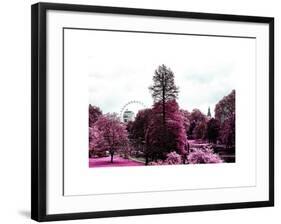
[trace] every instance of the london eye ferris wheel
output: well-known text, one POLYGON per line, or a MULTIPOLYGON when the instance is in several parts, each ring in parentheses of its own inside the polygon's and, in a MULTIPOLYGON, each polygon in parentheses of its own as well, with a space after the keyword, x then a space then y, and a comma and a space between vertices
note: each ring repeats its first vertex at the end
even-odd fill
POLYGON ((147 108, 147 106, 142 102, 138 100, 132 100, 123 105, 124 106, 120 109, 120 113, 119 115, 122 122, 127 123, 134 120, 137 113, 140 110, 147 108))

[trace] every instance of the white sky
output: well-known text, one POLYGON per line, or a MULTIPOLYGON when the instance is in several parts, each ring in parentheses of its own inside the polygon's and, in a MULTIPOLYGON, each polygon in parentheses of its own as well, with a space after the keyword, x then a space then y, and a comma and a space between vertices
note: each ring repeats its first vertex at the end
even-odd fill
POLYGON ((241 76, 241 71, 249 71, 248 60, 254 56, 255 52, 255 40, 253 39, 218 37, 154 34, 99 31, 77 30, 72 30, 73 37, 79 45, 80 49, 77 56, 86 61, 89 84, 89 102, 93 105, 99 106, 104 113, 111 112, 115 112, 119 113, 121 108, 129 101, 134 100, 142 101, 146 106, 151 106, 153 101, 148 88, 152 83, 152 78, 155 70, 159 65, 164 64, 171 68, 175 75, 175 82, 180 91, 179 93, 178 102, 181 108, 191 111, 192 109, 197 108, 206 114, 209 105, 213 114, 214 105, 224 96, 228 94, 237 84, 237 75, 241 76))

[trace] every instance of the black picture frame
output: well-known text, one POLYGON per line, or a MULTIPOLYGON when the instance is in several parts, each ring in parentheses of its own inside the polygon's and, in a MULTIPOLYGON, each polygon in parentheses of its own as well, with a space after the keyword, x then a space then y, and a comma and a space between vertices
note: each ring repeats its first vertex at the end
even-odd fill
POLYGON ((31 121, 32 133, 31 174, 32 178, 31 183, 31 218, 37 221, 47 221, 79 219, 108 217, 171 213, 213 210, 231 209, 261 207, 274 206, 274 18, 268 17, 262 17, 218 14, 158 10, 129 8, 95 6, 66 4, 43 3, 32 4, 31 23, 31 39, 32 43, 31 56, 31 93, 32 97, 31 102, 31 121), (95 12, 116 14, 166 17, 175 18, 186 18, 243 22, 249 22, 269 24, 269 123, 269 184, 269 200, 265 201, 203 205, 152 208, 106 211, 49 215, 46 212, 46 195, 47 189, 46 174, 46 148, 47 140, 46 136, 47 122, 47 116, 46 112, 47 108, 46 99, 47 94, 46 81, 46 31, 46 12, 49 10, 57 10, 81 12, 95 12))

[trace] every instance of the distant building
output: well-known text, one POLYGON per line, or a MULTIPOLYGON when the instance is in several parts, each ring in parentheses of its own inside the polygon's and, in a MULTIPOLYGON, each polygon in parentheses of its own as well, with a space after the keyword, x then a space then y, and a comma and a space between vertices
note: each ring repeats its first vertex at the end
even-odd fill
POLYGON ((128 121, 133 121, 135 116, 134 112, 132 111, 126 110, 123 114, 123 121, 126 123, 130 122, 128 121))
POLYGON ((207 116, 209 118, 211 118, 211 114, 210 107, 208 107, 208 111, 207 116))

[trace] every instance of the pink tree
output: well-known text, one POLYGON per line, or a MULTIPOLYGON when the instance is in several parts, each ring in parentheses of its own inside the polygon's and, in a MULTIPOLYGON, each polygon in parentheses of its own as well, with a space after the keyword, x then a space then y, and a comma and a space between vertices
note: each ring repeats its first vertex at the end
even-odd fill
POLYGON ((185 151, 186 135, 184 125, 184 119, 182 114, 179 109, 178 103, 174 100, 170 100, 165 103, 166 113, 166 122, 165 127, 161 121, 162 119, 162 103, 155 103, 152 110, 152 114, 148 131, 146 138, 153 151, 154 157, 162 159, 166 158, 166 154, 172 151, 176 151, 178 154, 183 155, 185 151), (165 144, 162 143, 165 142, 165 144))
MULTIPOLYGON (((108 150, 110 154, 111 158, 111 163, 113 163, 113 158, 115 153, 120 150, 126 148, 127 148, 128 142, 128 134, 126 128, 126 126, 122 123, 120 121, 117 115, 115 114, 107 114, 99 117, 97 121, 95 122, 94 126, 97 130, 96 133, 99 133, 97 134, 92 134, 94 139, 96 135, 96 138, 95 140, 90 141, 90 145, 97 146, 98 150, 108 150)), ((93 129, 94 133, 95 133, 95 129, 93 129)))
MULTIPOLYGON (((179 91, 179 88, 175 85, 174 78, 174 74, 172 70, 165 65, 163 64, 156 69, 154 73, 153 80, 153 85, 149 87, 149 89, 152 95, 155 104, 161 104, 161 108, 159 105, 158 107, 162 109, 157 111, 159 112, 157 113, 161 113, 161 117, 162 118, 157 121, 162 123, 162 134, 166 135, 166 131, 167 113, 168 108, 166 108, 166 103, 169 101, 177 99, 179 91)), ((166 143, 166 139, 165 135, 162 141, 162 147, 167 147, 166 143)))
POLYGON ((207 131, 207 120, 203 120, 205 121, 201 121, 197 123, 193 131, 193 137, 196 139, 205 139, 207 131))
POLYGON ((89 156, 91 157, 96 156, 100 157, 101 156, 105 156, 106 152, 105 153, 104 146, 105 144, 104 139, 102 133, 95 124, 93 127, 89 127, 89 156))
POLYGON ((93 106, 90 104, 89 107, 89 127, 92 127, 94 123, 98 120, 99 116, 103 115, 102 114, 102 112, 99 107, 93 106))
POLYGON ((188 113, 189 124, 189 128, 187 131, 187 135, 189 139, 193 139, 193 138, 197 139, 201 139, 205 137, 207 121, 207 119, 206 115, 202 113, 199 109, 193 109, 193 110, 189 115, 188 113))
POLYGON ((226 96, 216 104, 215 111, 215 117, 218 121, 220 125, 220 138, 222 142, 228 146, 230 145, 234 145, 235 143, 235 90, 232 90, 230 94, 226 96))
POLYGON ((188 133, 188 132, 190 128, 191 125, 190 120, 191 113, 189 111, 182 109, 180 109, 181 114, 182 113, 184 125, 187 135, 188 133))

